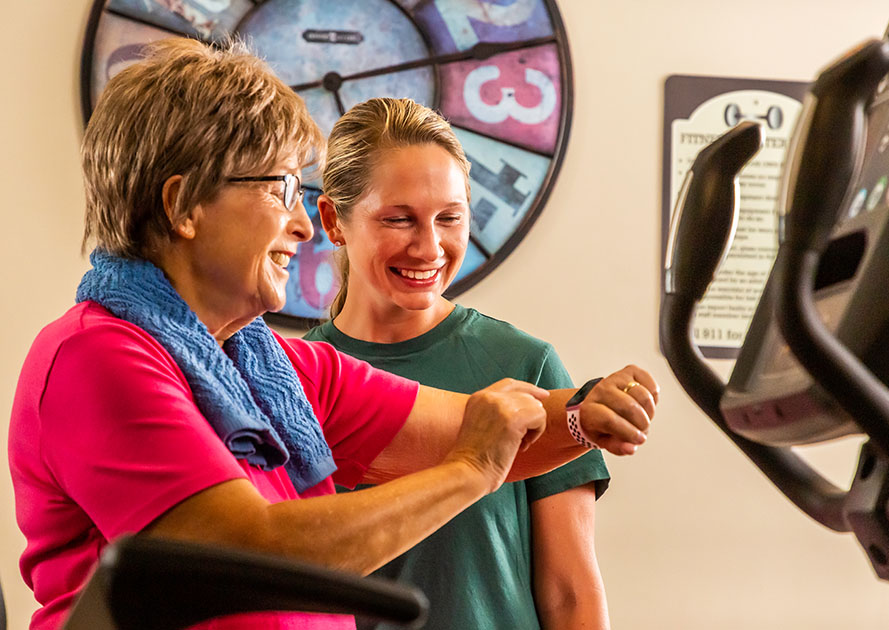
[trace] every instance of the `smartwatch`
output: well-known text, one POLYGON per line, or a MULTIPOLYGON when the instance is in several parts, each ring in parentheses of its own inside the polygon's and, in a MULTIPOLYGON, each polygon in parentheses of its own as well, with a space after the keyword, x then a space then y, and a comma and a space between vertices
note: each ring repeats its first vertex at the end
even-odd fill
POLYGON ((572 436, 578 443, 587 448, 592 449, 597 449, 599 448, 589 436, 585 432, 580 422, 580 406, 583 401, 592 388, 603 379, 600 377, 587 381, 566 403, 567 422, 569 431, 572 436))

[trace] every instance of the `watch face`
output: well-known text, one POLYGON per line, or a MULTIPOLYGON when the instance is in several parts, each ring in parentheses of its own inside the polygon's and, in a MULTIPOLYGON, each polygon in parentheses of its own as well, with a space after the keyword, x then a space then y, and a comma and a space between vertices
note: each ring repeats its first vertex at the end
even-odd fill
MULTIPOLYGON (((564 28, 554 0, 98 0, 92 8, 82 55, 82 101, 85 120, 109 78, 139 58, 144 44, 175 35, 213 42, 235 34, 249 42, 253 50, 305 100, 310 113, 326 135, 346 109, 375 96, 408 97, 439 111, 449 120, 471 163, 472 221, 469 249, 448 297, 456 296, 486 276, 513 250, 541 212, 560 167, 569 131, 573 94, 569 52, 564 28)), ((287 305, 274 319, 302 327, 326 316, 328 306, 338 290, 338 275, 332 257, 333 248, 321 227, 316 201, 321 192, 319 172, 308 170, 304 174, 308 190, 303 202, 316 228, 312 241, 302 245, 291 262, 287 305)))

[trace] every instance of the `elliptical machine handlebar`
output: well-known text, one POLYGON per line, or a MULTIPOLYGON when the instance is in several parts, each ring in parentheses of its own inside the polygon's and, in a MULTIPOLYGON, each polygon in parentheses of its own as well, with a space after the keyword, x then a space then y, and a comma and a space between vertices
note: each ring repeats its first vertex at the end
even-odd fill
POLYGON ((729 248, 737 222, 739 190, 738 173, 762 146, 762 129, 758 123, 744 121, 729 131, 699 153, 683 184, 672 219, 665 264, 665 287, 660 316, 660 335, 663 352, 679 382, 694 401, 711 419, 773 482, 788 498, 813 519, 836 531, 849 531, 850 527, 843 516, 842 505, 846 493, 823 477, 790 449, 759 444, 734 433, 725 421, 719 404, 725 392, 725 383, 708 366, 692 339, 693 310, 712 280, 719 264, 729 248))
POLYGON ((842 217, 843 202, 861 167, 866 139, 866 110, 879 82, 889 71, 889 40, 873 40, 851 52, 821 74, 808 95, 796 135, 800 146, 792 154, 793 161, 788 171, 785 229, 786 237, 775 265, 778 274, 775 313, 782 335, 796 358, 818 384, 834 398, 885 456, 889 457, 889 389, 825 327, 815 305, 814 286, 822 254, 830 241, 832 230, 842 217))

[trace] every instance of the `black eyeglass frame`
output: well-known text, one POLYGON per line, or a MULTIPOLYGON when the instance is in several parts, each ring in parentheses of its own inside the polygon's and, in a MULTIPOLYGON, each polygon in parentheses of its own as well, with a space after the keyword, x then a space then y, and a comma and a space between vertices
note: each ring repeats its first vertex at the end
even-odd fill
POLYGON ((232 177, 225 180, 233 183, 246 182, 255 182, 278 181, 284 182, 284 193, 283 202, 285 207, 288 211, 292 211, 299 202, 303 199, 306 189, 301 183, 300 177, 289 173, 282 175, 254 176, 232 177))

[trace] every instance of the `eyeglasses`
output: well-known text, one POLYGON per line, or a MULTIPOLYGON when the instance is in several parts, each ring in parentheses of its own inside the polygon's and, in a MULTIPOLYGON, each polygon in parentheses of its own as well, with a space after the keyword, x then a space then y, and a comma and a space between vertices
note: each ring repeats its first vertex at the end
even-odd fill
POLYGON ((234 177, 226 179, 229 182, 256 182, 279 181, 284 182, 284 191, 282 201, 285 207, 288 211, 292 211, 296 204, 302 200, 306 189, 301 183, 299 177, 290 173, 282 175, 234 177))

